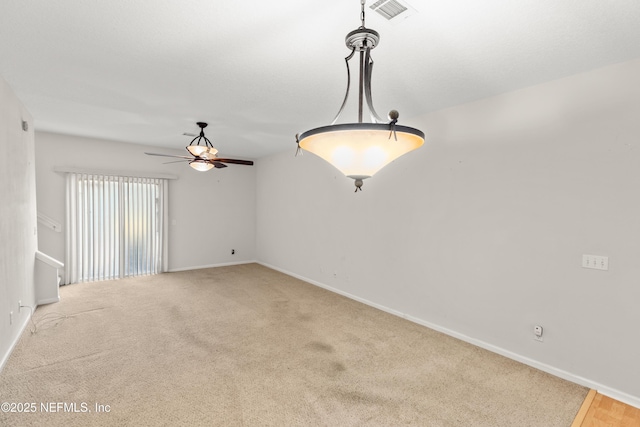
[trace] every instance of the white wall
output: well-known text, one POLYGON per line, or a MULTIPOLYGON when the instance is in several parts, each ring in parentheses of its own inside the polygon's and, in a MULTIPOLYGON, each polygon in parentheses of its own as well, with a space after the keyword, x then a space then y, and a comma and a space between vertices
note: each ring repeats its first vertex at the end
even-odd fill
POLYGON ((171 150, 154 147, 49 133, 36 132, 36 170, 38 211, 63 225, 63 232, 56 232, 39 224, 39 247, 41 251, 64 262, 65 174, 54 171, 54 168, 76 167, 91 170, 127 173, 155 173, 176 175, 178 179, 169 181, 169 270, 175 270, 253 261, 255 256, 255 167, 236 165, 204 172, 197 172, 184 163, 162 164, 173 159, 145 155, 144 151, 184 155, 185 150, 171 150), (235 249, 236 255, 231 255, 231 249, 235 249))
POLYGON ((14 94, 10 87, 0 77, 0 197, 1 201, 0 206, 0 370, 30 317, 26 308, 20 309, 18 302, 33 307, 34 303, 34 265, 37 246, 36 227, 36 210, 33 119, 14 94), (28 122, 29 130, 25 132, 22 128, 22 120, 28 122), (14 312, 11 323, 10 312, 14 312))
POLYGON ((640 407, 640 341, 637 329, 640 322, 640 67, 639 59, 430 114, 409 124, 422 129, 428 135, 425 146, 388 166, 364 184, 364 192, 353 194, 353 183, 329 165, 309 153, 295 159, 292 152, 261 159, 257 172, 257 253, 258 261, 407 317, 601 391, 640 407), (587 270, 581 267, 582 254, 609 255, 610 271, 587 270), (533 325, 544 325, 544 342, 533 341, 533 325))

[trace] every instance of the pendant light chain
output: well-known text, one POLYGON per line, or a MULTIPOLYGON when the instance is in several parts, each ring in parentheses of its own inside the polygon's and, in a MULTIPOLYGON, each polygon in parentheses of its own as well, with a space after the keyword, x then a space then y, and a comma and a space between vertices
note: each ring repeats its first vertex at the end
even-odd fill
POLYGON ((361 28, 365 28, 365 8, 364 10, 365 4, 365 0, 361 0, 361 24, 362 22, 361 28))

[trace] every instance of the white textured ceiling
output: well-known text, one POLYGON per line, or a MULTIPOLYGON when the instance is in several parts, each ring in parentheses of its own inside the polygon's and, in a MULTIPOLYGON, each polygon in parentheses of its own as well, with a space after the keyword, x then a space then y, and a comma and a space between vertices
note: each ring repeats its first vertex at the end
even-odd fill
MULTIPOLYGON (((289 149, 294 153, 294 133, 330 123, 342 100, 346 83, 344 35, 359 26, 360 0, 299 0, 222 2, 213 0, 116 0, 102 1, 58 0, 0 0, 0 73, 35 117, 35 128, 40 130, 181 149, 190 141, 182 132, 197 132, 196 121, 210 122, 206 132, 221 155, 254 158, 289 149)), ((640 57, 640 0, 408 0, 417 13, 398 23, 388 22, 367 7, 366 24, 381 34, 381 44, 374 50, 373 103, 381 116, 394 107, 401 112, 400 124, 414 125, 418 115, 603 66, 640 57)), ((350 110, 344 119, 354 120, 350 110)))

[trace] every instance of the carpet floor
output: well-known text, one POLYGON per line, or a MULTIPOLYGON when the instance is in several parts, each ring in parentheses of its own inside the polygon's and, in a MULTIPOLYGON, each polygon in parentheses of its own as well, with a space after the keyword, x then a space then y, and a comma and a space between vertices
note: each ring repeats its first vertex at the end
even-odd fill
POLYGON ((240 265, 73 285, 61 288, 61 302, 38 308, 0 375, 0 402, 8 402, 0 413, 0 426, 454 426, 510 426, 569 427, 587 393, 587 389, 506 358, 256 264, 240 265))

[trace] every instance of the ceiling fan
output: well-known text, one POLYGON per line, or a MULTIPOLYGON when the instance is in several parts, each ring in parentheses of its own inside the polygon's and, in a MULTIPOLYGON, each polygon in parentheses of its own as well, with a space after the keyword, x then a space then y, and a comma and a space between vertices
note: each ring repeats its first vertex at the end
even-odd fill
POLYGON ((207 171, 213 168, 224 168, 228 166, 224 163, 246 165, 253 165, 254 161, 215 157, 218 151, 204 134, 204 129, 208 124, 204 122, 196 122, 200 128, 200 132, 191 142, 186 148, 191 156, 180 156, 156 153, 144 152, 148 155, 177 158, 181 159, 170 163, 188 161, 190 166, 197 171, 207 171))

